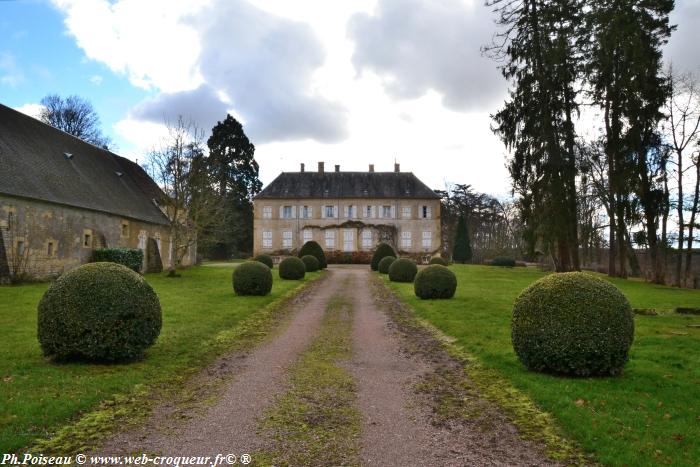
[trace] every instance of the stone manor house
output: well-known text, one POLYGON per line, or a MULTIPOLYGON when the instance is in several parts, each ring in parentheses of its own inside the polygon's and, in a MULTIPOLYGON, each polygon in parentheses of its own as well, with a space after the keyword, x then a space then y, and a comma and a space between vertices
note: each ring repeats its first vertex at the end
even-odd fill
MULTIPOLYGON (((166 267, 172 260, 169 222, 156 201, 164 195, 155 182, 134 162, 92 145, 12 109, 0 104, 0 282, 6 282, 11 274, 42 278, 54 276, 88 261, 95 247, 127 247, 143 249, 145 258, 157 251, 166 267)), ((185 256, 184 264, 194 263, 195 255, 193 250, 185 256)))
POLYGON ((354 254, 371 252, 379 242, 388 242, 403 256, 409 256, 425 262, 441 251, 440 208, 440 197, 417 178, 413 173, 401 172, 397 163, 393 172, 376 172, 371 164, 368 172, 342 172, 337 164, 334 172, 325 172, 323 162, 319 162, 317 172, 306 171, 303 163, 299 172, 282 173, 254 198, 254 253, 278 256, 293 254, 307 241, 316 240, 326 252, 338 252, 354 254))

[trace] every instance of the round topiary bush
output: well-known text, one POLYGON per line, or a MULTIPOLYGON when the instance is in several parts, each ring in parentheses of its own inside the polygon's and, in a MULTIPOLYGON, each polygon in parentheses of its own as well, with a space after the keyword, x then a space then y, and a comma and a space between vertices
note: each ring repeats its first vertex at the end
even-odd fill
POLYGON ((619 374, 628 359, 628 353, 634 337, 634 322, 630 304, 624 295, 612 284, 604 280, 585 273, 574 272, 549 275, 535 282, 521 293, 514 305, 511 330, 514 350, 524 365, 531 370, 567 375, 583 376, 619 374))
POLYGON ((261 263, 266 265, 267 266, 271 269, 275 266, 273 262, 272 257, 266 254, 261 254, 254 257, 253 260, 261 263))
POLYGON ((415 295, 422 299, 446 299, 454 297, 457 285, 456 275, 444 265, 434 264, 424 268, 417 273, 414 283, 414 289, 415 295))
POLYGON ((104 361, 126 360, 138 357, 157 340, 162 324, 162 317, 159 299, 149 284, 137 273, 122 265, 109 262, 98 262, 83 265, 60 276, 45 292, 38 306, 38 339, 44 355, 61 360, 73 357, 104 361))
POLYGON ((389 244, 385 243, 380 243, 377 247, 374 253, 370 264, 372 271, 377 271, 379 263, 382 258, 389 256, 398 257, 398 256, 394 250, 389 244))
POLYGON ((305 243, 300 250, 298 256, 301 257, 308 255, 314 256, 318 261, 319 265, 319 269, 327 269, 327 261, 324 252, 322 248, 317 242, 312 240, 305 243))
POLYGON ((271 290, 273 281, 271 269, 262 262, 254 261, 249 261, 239 265, 234 269, 232 277, 233 289, 237 295, 256 295, 263 296, 268 294, 271 290))
POLYGON ((446 260, 441 257, 437 256, 432 258, 431 258, 429 263, 432 265, 436 265, 435 264, 444 266, 448 266, 448 264, 446 260))
POLYGON ((320 269, 320 265, 318 260, 315 256, 311 255, 306 255, 302 257, 301 258, 301 259, 304 264, 305 268, 307 272, 314 272, 320 269))
POLYGON ((493 266, 508 267, 515 267, 516 263, 514 259, 510 257, 502 256, 501 256, 494 258, 491 262, 492 267, 493 266))
POLYGON ((417 273, 417 266, 415 262, 406 258, 399 258, 390 265, 388 272, 390 280, 394 282, 413 282, 414 279, 417 273))
POLYGON ((393 256, 385 256, 379 261, 378 268, 378 272, 382 274, 388 274, 389 268, 394 261, 396 261, 397 258, 393 256))
POLYGON ((279 274, 282 279, 295 280, 299 280, 304 278, 306 271, 305 265, 303 261, 297 257, 288 257, 279 262, 279 274))

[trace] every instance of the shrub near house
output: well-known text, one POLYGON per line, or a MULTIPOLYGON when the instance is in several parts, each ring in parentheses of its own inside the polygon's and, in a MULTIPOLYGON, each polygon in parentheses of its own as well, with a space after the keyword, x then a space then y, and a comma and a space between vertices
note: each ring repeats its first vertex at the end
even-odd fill
POLYGON ((263 296, 271 292, 273 280, 271 269, 263 263, 256 261, 248 261, 237 266, 234 270, 232 275, 233 289, 237 295, 258 295, 263 296))
POLYGON ((58 359, 74 357, 96 360, 122 360, 138 357, 154 343, 160 332, 162 323, 161 309, 158 297, 143 277, 126 267, 115 263, 100 262, 87 264, 64 274, 47 289, 38 306, 38 337, 44 355, 58 359))

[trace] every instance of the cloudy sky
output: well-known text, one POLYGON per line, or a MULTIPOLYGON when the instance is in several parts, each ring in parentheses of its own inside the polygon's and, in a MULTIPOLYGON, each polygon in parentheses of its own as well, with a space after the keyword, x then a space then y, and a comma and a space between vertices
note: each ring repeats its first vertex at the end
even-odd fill
MULTIPOLYGON (((446 182, 472 184, 477 190, 504 196, 510 187, 505 166, 506 150, 490 131, 490 114, 499 108, 508 90, 493 61, 481 56, 480 47, 488 43, 495 30, 493 13, 479 0, 60 0, 46 1, 20 0, 0 2, 0 102, 31 114, 37 110, 37 104, 47 93, 78 94, 91 100, 102 119, 104 130, 117 143, 119 154, 142 162, 149 148, 157 146, 163 131, 162 122, 183 115, 208 130, 229 112, 243 122, 245 130, 255 145, 263 182, 268 183, 281 171, 297 171, 301 162, 314 169, 318 160, 345 170, 365 170, 370 162, 380 170, 392 170, 395 159, 405 171, 412 171, 434 188, 443 188, 446 182)), ((697 31, 700 26, 700 0, 679 0, 671 20, 679 26, 664 54, 679 69, 700 72, 700 55, 697 51, 697 31)))

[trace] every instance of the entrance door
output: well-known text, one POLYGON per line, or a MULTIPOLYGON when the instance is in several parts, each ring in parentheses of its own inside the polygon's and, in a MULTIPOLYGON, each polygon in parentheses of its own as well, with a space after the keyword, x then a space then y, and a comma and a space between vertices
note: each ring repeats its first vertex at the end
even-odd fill
POLYGON ((343 251, 348 252, 355 251, 354 245, 355 233, 355 229, 345 229, 343 233, 343 251))

